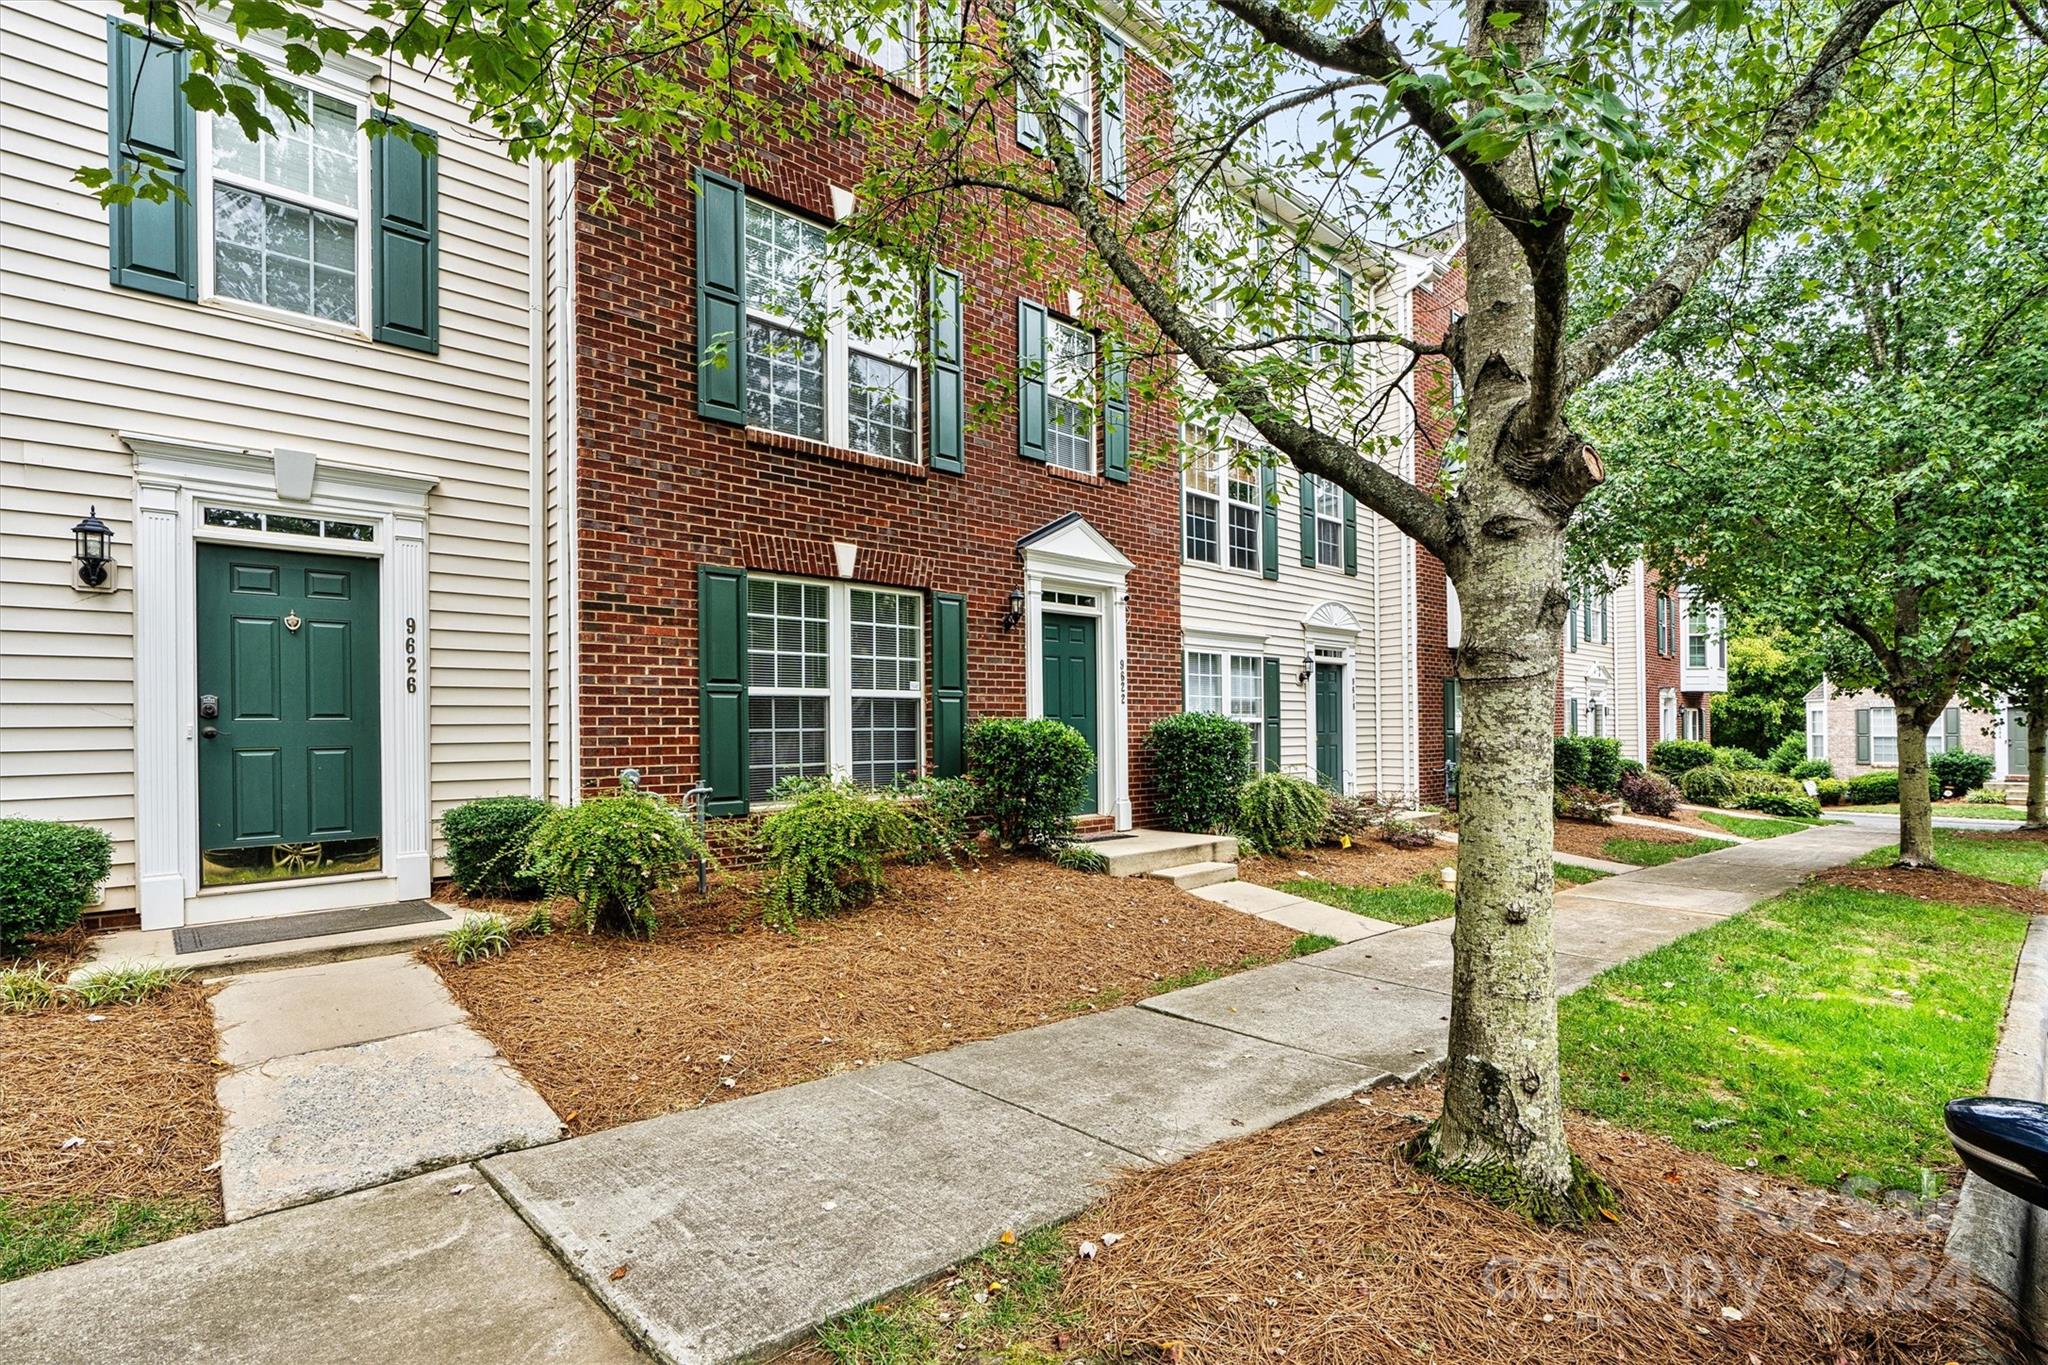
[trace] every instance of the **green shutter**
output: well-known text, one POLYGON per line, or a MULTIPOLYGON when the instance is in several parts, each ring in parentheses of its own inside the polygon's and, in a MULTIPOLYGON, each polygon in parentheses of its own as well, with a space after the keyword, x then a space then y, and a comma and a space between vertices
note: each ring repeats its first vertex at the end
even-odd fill
POLYGON ((1568 593, 1567 622, 1567 651, 1576 651, 1578 646, 1579 628, 1579 602, 1577 592, 1568 593))
POLYGON ((1660 592, 1656 599, 1657 609, 1657 649, 1660 657, 1669 656, 1669 628, 1668 599, 1660 592))
POLYGON ((1126 482, 1130 479, 1128 364, 1114 340, 1106 340, 1104 367, 1104 469, 1106 477, 1114 481, 1126 482))
POLYGON ((1047 313, 1043 305, 1020 297, 1018 301, 1018 429, 1019 453, 1025 458, 1042 462, 1047 459, 1047 402, 1046 347, 1047 313))
POLYGON ((1458 679, 1446 678, 1442 685, 1443 744, 1447 797, 1454 798, 1457 793, 1457 774, 1460 741, 1458 679))
POLYGON ((197 223, 193 168, 197 121, 181 90, 188 59, 183 49, 130 28, 117 17, 108 18, 107 70, 109 125, 109 168, 115 177, 148 184, 151 170, 173 182, 179 190, 160 204, 139 198, 111 208, 109 243, 111 284, 185 300, 196 299, 197 223))
POLYGON ((1348 492, 1343 495, 1343 561, 1345 574, 1355 576, 1358 572, 1357 511, 1355 498, 1348 492))
POLYGON ((748 811, 747 776, 748 725, 746 574, 742 568, 700 566, 698 574, 698 661, 700 685, 700 780, 711 789, 705 802, 708 815, 742 815, 748 811))
POLYGON ((1273 465, 1264 465, 1261 472, 1261 565, 1262 577, 1268 580, 1277 580, 1279 575, 1278 562, 1278 539, 1277 473, 1273 465))
POLYGON ((954 777, 964 773, 964 733, 966 725, 967 655, 967 598, 961 594, 933 594, 933 748, 930 771, 938 777, 954 777))
POLYGON ((934 471, 964 474, 964 351, 962 321, 961 277, 957 272, 934 266, 930 279, 932 316, 930 394, 930 466, 934 471))
MULTIPOLYGON (((1338 273, 1338 310, 1341 330, 1347 337, 1353 332, 1354 308, 1354 286, 1352 274, 1341 269, 1338 273)), ((1353 347, 1346 343, 1342 349, 1340 364, 1342 371, 1348 375, 1354 366, 1353 347)))
POLYGON ((1579 703, 1577 697, 1568 697, 1566 704, 1566 735, 1576 736, 1579 731, 1579 703))
POLYGON ((1299 557, 1303 566, 1314 566, 1317 562, 1315 500, 1315 482, 1312 476, 1304 471, 1298 477, 1298 503, 1300 534, 1299 557))
POLYGON ((374 232, 372 259, 373 336, 377 341, 429 353, 438 353, 438 268, 437 221, 438 142, 431 130, 393 119, 385 121, 389 130, 371 139, 374 232), (422 151, 414 139, 426 139, 432 150, 422 151))
POLYGON ((696 301, 698 413, 708 419, 743 425, 747 422, 747 371, 745 347, 745 190, 738 182, 701 168, 696 175, 696 301))
POLYGON ((1280 723, 1280 660, 1275 657, 1264 657, 1263 724, 1264 772, 1279 772, 1281 763, 1280 723))
POLYGON ((1860 707, 1856 712, 1856 761, 1860 764, 1867 765, 1871 763, 1872 745, 1872 729, 1870 709, 1860 707))
POLYGON ((1125 99, 1126 87, 1125 46, 1121 38, 1105 29, 1102 36, 1103 85, 1101 107, 1102 180, 1105 190, 1117 198, 1124 198, 1127 184, 1127 166, 1125 120, 1125 99))

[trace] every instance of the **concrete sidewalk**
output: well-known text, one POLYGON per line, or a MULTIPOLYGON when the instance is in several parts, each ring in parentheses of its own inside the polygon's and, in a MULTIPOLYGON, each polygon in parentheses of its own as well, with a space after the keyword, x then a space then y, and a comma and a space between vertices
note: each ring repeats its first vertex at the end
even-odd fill
MULTIPOLYGON (((756 1357, 803 1336, 826 1318, 919 1282, 997 1239, 1083 1210, 1120 1169, 1157 1163, 1272 1125, 1377 1082, 1425 1073, 1443 1061, 1450 982, 1450 922, 1374 931, 1320 955, 1250 971, 1120 1009, 477 1162, 489 1189, 449 1192, 475 1177, 443 1173, 0 1286, 0 1319, 11 1323, 10 1358, 24 1364, 94 1358, 234 1358, 353 1359, 444 1356, 450 1298, 466 1285, 470 1296, 455 1314, 477 1337, 447 1348, 445 1358, 506 1360, 615 1359, 620 1346, 584 1303, 555 1322, 523 1322, 537 1305, 575 1297, 561 1266, 641 1345, 668 1362, 724 1362, 756 1357), (440 1232, 364 1215, 415 1198, 468 1203, 478 1224, 440 1232), (243 1298, 251 1262, 316 1247, 283 1283, 243 1298), (376 1276, 409 1253, 418 1275, 379 1290, 376 1276), (495 1204, 500 1197, 532 1235, 511 1232, 495 1204)), ((1558 896, 1559 977, 1565 989, 1886 842, 1857 827, 1825 827, 1604 880, 1558 896)))

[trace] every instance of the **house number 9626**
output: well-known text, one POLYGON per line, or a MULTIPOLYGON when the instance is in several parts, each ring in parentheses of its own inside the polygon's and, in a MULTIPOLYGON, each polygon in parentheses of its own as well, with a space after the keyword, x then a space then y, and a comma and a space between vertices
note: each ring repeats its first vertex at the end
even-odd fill
POLYGON ((404 644, 406 672, 405 686, 408 694, 416 694, 419 688, 418 669, 417 618, 407 617, 404 624, 405 630, 404 644))

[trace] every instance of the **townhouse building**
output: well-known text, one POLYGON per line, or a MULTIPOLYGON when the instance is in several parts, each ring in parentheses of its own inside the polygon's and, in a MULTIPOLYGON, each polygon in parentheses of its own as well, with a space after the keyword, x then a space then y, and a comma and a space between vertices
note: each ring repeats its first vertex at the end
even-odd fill
MULTIPOLYGON (((548 522, 538 407, 544 245, 535 174, 471 131, 446 82, 404 66, 339 59, 294 80, 310 121, 255 140, 183 99, 184 54, 123 23, 116 0, 0 4, 0 734, 0 814, 91 822, 111 832, 116 850, 103 912, 156 928, 408 899, 428 893, 436 813, 473 796, 537 788, 547 759, 548 687, 537 646, 550 607, 540 545, 548 522), (155 157, 181 193, 108 211, 74 175, 89 164, 132 174, 155 157), (410 136, 370 137, 361 129, 374 92, 387 91, 410 136)), ((282 54, 252 34, 239 49, 282 70, 282 54)))
MULTIPOLYGON (((1873 691, 1843 691, 1825 677, 1804 697, 1806 757, 1829 762, 1841 779, 1897 769, 1897 711, 1890 697, 1873 691)), ((1928 757, 1953 749, 1983 755, 1993 759, 1992 783, 2025 782, 2029 768, 2025 708, 1998 698, 1987 710, 1954 700, 1927 732, 1928 757)))

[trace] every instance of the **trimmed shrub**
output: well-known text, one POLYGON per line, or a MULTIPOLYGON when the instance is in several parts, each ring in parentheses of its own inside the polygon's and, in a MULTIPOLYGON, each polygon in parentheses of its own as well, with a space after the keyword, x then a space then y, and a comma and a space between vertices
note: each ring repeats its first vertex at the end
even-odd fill
POLYGON ((1789 777, 1759 769, 1734 771, 1732 775, 1735 791, 1739 794, 1774 792, 1790 794, 1803 794, 1803 789, 1799 782, 1789 777))
POLYGON ((1831 762, 1824 759, 1804 760, 1794 765, 1790 771, 1790 776, 1796 780, 1808 780, 1833 779, 1834 773, 1831 762))
POLYGON ((1791 793, 1774 790, 1761 790, 1743 794, 1738 797, 1739 808, 1757 811, 1766 814, 1799 819, 1814 819, 1820 815, 1820 805, 1817 800, 1802 793, 1791 793))
POLYGON ((468 915, 444 936, 443 944, 458 965, 501 955, 512 946, 511 929, 508 922, 503 916, 493 913, 468 915))
POLYGON ((1051 718, 1032 720, 993 718, 977 722, 966 732, 965 747, 967 766, 981 793, 978 818, 1008 848, 1028 847, 1050 852, 1070 842, 1075 826, 1075 812, 1086 797, 1095 772, 1095 759, 1084 738, 1072 727, 1051 718))
POLYGON ((943 778, 926 775, 898 784, 895 791, 906 800, 903 809, 910 826, 910 841, 902 853, 906 862, 921 864, 943 861, 950 864, 978 854, 976 814, 981 798, 977 784, 964 777, 943 778))
POLYGON ((1182 713, 1164 717, 1150 726, 1145 746, 1152 763, 1157 817, 1170 829, 1206 833, 1227 826, 1235 813, 1238 790, 1251 775, 1251 732, 1244 724, 1214 713, 1182 713))
POLYGON ((1619 794, 1630 810, 1639 814, 1669 817, 1674 813, 1681 797, 1680 789, 1667 779, 1654 773, 1624 771, 1619 781, 1619 794))
POLYGON ((553 808, 550 802, 529 796, 499 796, 469 801, 448 811, 441 820, 452 879, 460 890, 471 896, 534 899, 542 893, 537 880, 523 873, 527 844, 537 823, 553 808))
POLYGON ((1583 786, 1587 783, 1590 764, 1588 742, 1584 737, 1561 735, 1554 738, 1554 762, 1553 777, 1554 787, 1560 789, 1573 786, 1583 786))
POLYGON ((1586 785, 1601 792, 1612 794, 1618 790, 1622 760, 1620 740, 1606 737, 1592 737, 1583 739, 1587 760, 1586 785))
POLYGON ((28 936, 58 933, 72 927, 111 869, 111 840, 98 828, 51 821, 0 818, 0 953, 18 952, 28 936))
POLYGON ((1057 866, 1072 871, 1094 874, 1102 874, 1108 871, 1108 860, 1098 851, 1083 844, 1070 844, 1059 849, 1052 857, 1057 866))
POLYGON ((1620 776, 1626 776, 1632 774, 1639 776, 1649 771, 1644 763, 1633 758, 1623 757, 1620 762, 1620 776))
POLYGON ((1710 806, 1725 806, 1736 794, 1736 784, 1733 774, 1724 768, 1709 764, 1687 769, 1678 779, 1678 785, 1685 799, 1695 804, 1710 806))
POLYGON ((1663 740, 1654 745, 1651 750, 1650 765, 1652 769, 1676 780, 1683 773, 1713 762, 1715 757, 1714 747, 1704 741, 1686 740, 1663 740))
POLYGON ((916 840, 911 821, 896 797, 837 781, 819 780, 786 785, 787 803, 762 821, 756 843, 770 872, 762 888, 765 921, 773 927, 792 930, 798 918, 823 917, 868 904, 884 889, 883 860, 912 847, 916 840))
POLYGON ((1240 790, 1236 832, 1256 853, 1269 854, 1300 850, 1318 837, 1330 813, 1330 795, 1315 783, 1286 774, 1268 773, 1251 778, 1240 790))
POLYGON ((1817 800, 1821 806, 1836 806, 1842 804, 1845 800, 1847 785, 1845 781, 1831 777, 1816 778, 1817 800))
POLYGON ((549 811, 537 824, 529 841, 526 873, 534 877, 544 893, 572 897, 578 906, 580 926, 586 932, 645 933, 653 928, 652 897, 658 891, 672 889, 700 863, 716 866, 716 860, 694 822, 679 809, 651 792, 625 791, 549 811))
MULTIPOLYGON (((1849 780, 1846 785, 1845 798, 1849 805, 1896 803, 1899 798, 1899 783, 1897 773, 1892 771, 1878 771, 1861 775, 1849 780)), ((1930 798, 1939 797, 1938 781, 1930 774, 1928 779, 1930 798)))
POLYGON ((1766 769, 1765 760, 1749 750, 1736 746, 1716 746, 1713 751, 1715 764, 1734 771, 1757 771, 1766 769))
POLYGON ((1929 766, 1934 776, 1944 788, 1959 794, 1980 788, 1990 779, 1995 766, 1992 756, 1953 749, 1930 755, 1929 766))
POLYGON ((1765 766, 1774 772, 1791 775, 1796 767, 1805 762, 1805 738, 1803 734, 1790 734, 1780 741, 1765 759, 1765 766))
POLYGON ((1612 824, 1612 813, 1607 807, 1607 794, 1582 786, 1572 786, 1555 790, 1553 796, 1553 813, 1555 818, 1605 825, 1612 824))

